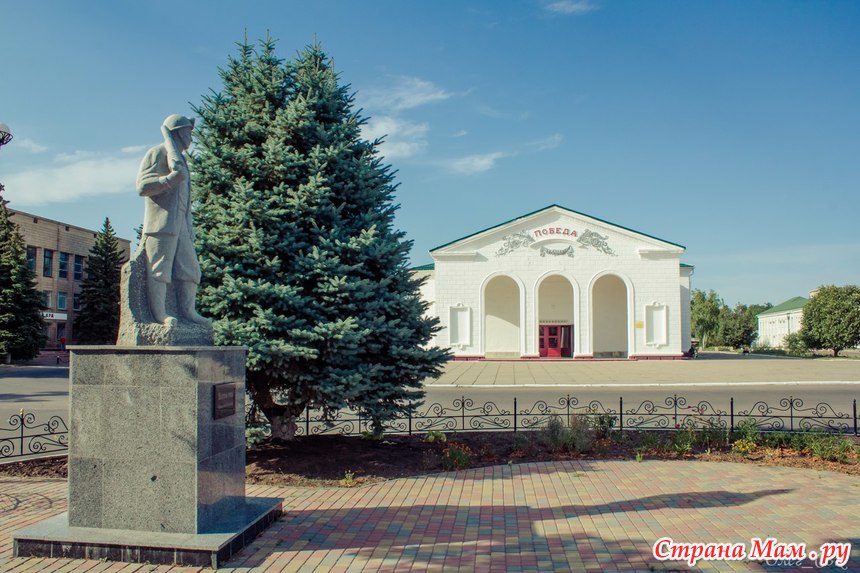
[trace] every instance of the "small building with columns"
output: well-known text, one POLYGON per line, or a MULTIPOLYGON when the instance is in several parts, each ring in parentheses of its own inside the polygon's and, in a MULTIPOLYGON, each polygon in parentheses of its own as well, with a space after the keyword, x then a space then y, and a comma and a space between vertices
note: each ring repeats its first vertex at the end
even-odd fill
POLYGON ((556 205, 552 205, 440 246, 430 251, 434 263, 412 269, 418 275, 427 277, 421 294, 430 305, 428 312, 439 318, 442 327, 434 343, 450 348, 456 359, 680 359, 691 344, 690 305, 692 267, 679 261, 686 247, 556 205))

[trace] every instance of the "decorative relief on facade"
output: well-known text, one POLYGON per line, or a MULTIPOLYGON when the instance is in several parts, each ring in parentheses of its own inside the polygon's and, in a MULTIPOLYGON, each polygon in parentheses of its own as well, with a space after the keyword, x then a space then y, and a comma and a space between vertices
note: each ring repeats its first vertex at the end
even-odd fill
POLYGON ((545 257, 546 255, 557 256, 563 256, 574 257, 574 249, 572 245, 562 249, 553 249, 541 246, 540 251, 540 256, 545 257))
POLYGON ((592 247, 599 251, 609 255, 615 256, 616 254, 608 244, 608 236, 601 235, 591 230, 585 230, 581 237, 576 240, 584 248, 592 247))
POLYGON ((504 236, 503 237, 504 245, 496 252, 496 256, 503 256, 521 247, 529 246, 536 241, 527 231, 523 231, 504 236))

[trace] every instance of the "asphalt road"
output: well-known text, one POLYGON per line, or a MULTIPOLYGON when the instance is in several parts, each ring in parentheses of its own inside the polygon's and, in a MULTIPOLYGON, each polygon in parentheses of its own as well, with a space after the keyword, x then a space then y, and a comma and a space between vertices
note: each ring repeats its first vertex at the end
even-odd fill
MULTIPOLYGON (((623 411, 637 410, 645 413, 651 407, 664 414, 674 408, 673 396, 682 399, 680 411, 690 412, 689 406, 698 406, 706 412, 718 411, 731 412, 733 398, 735 412, 757 412, 762 403, 776 410, 785 411, 788 407, 782 400, 792 398, 794 411, 800 416, 815 407, 826 416, 838 413, 853 415, 854 400, 860 400, 860 381, 846 380, 793 382, 788 375, 784 381, 755 382, 735 381, 715 382, 712 375, 696 382, 681 382, 647 379, 637 375, 635 382, 628 379, 621 381, 610 375, 604 380, 592 376, 587 382, 560 384, 558 380, 547 380, 547 384, 534 383, 522 386, 508 385, 446 385, 428 386, 424 411, 435 403, 448 410, 458 398, 465 397, 472 400, 472 407, 477 408, 490 401, 500 410, 513 411, 513 399, 517 399, 517 410, 522 411, 541 401, 557 408, 570 395, 575 410, 584 408, 593 402, 598 410, 618 410, 623 396, 623 411)), ((38 421, 45 421, 53 415, 68 416, 68 369, 64 367, 34 366, 0 366, 0 430, 7 428, 10 416, 18 414, 21 409, 35 413, 38 421)), ((852 368, 860 369, 860 361, 850 361, 852 368)), ((570 364, 569 368, 578 368, 580 364, 570 364)), ((666 364, 670 370, 678 365, 666 364)), ((828 368, 827 363, 821 363, 822 368, 828 368)), ((787 365, 794 370, 796 363, 787 365)), ((812 364, 819 361, 803 361, 812 364)))
POLYGON ((21 409, 35 413, 40 421, 44 418, 46 420, 55 414, 68 418, 68 367, 27 366, 1 366, 0 371, 0 430, 7 428, 10 416, 18 414, 21 409))

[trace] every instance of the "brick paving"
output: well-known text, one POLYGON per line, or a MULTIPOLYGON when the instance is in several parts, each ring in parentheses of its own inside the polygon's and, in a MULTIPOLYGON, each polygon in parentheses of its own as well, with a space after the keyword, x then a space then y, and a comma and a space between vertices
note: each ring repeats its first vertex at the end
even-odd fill
MULTIPOLYGON (((220 571, 236 573, 387 571, 691 571, 684 563, 660 562, 650 556, 654 542, 664 535, 683 542, 749 543, 751 537, 775 537, 781 542, 803 542, 811 549, 827 541, 851 542, 853 551, 846 570, 860 572, 860 523, 857 519, 860 482, 855 476, 819 471, 723 463, 630 460, 535 463, 495 467, 401 479, 354 489, 248 486, 248 495, 282 497, 285 501, 285 515, 220 571)), ((59 559, 11 558, 12 531, 66 510, 66 481, 0 478, 0 571, 17 573, 190 572, 201 569, 59 559)), ((808 571, 821 569, 766 565, 747 561, 701 561, 693 571, 808 571)))

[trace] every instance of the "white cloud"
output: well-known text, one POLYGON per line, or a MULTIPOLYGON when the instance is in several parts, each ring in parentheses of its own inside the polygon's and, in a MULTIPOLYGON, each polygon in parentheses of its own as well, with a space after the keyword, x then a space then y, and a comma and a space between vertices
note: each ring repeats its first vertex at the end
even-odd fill
POLYGON ((147 150, 150 147, 146 145, 136 145, 132 146, 127 146, 120 149, 120 153, 140 153, 147 150))
POLYGON ((451 136, 457 138, 462 137, 468 134, 468 131, 464 130, 460 130, 455 133, 451 136))
POLYGON ((495 152, 491 153, 473 155, 450 161, 447 166, 456 173, 467 175, 471 175, 488 171, 495 167, 497 161, 509 154, 501 152, 495 152))
POLYGON ((510 112, 502 111, 487 105, 481 104, 476 107, 476 111, 480 114, 494 119, 523 121, 529 118, 532 113, 528 111, 518 112, 510 112))
POLYGON ((371 141, 381 137, 386 137, 380 147, 381 153, 388 159, 409 157, 421 152, 427 145, 426 136, 430 126, 426 123, 417 123, 390 116, 379 116, 372 119, 362 128, 362 136, 371 141))
POLYGON ((41 153, 49 149, 48 147, 40 144, 32 140, 26 138, 14 140, 16 146, 32 153, 41 153))
POLYGON ((537 151, 541 151, 553 149, 559 147, 564 139, 562 135, 558 133, 557 133, 545 138, 531 142, 528 145, 537 151))
POLYGON ((54 158, 56 161, 66 163, 71 163, 94 158, 99 156, 99 153, 85 150, 76 150, 70 153, 59 153, 54 158))
POLYGON ((392 86, 367 90, 363 94, 359 94, 364 106, 372 110, 376 109, 388 113, 401 111, 444 100, 449 99, 452 95, 430 81, 410 76, 399 76, 392 86))
POLYGON ((23 206, 36 206, 52 203, 72 202, 82 197, 116 193, 135 193, 135 181, 140 159, 118 154, 98 154, 91 152, 78 151, 70 154, 61 154, 57 158, 62 164, 35 168, 30 170, 12 174, 3 178, 6 189, 5 195, 14 207, 23 206))
POLYGON ((598 6, 586 0, 559 0, 545 5, 544 8, 549 11, 559 14, 572 15, 582 15, 597 10, 598 6))

